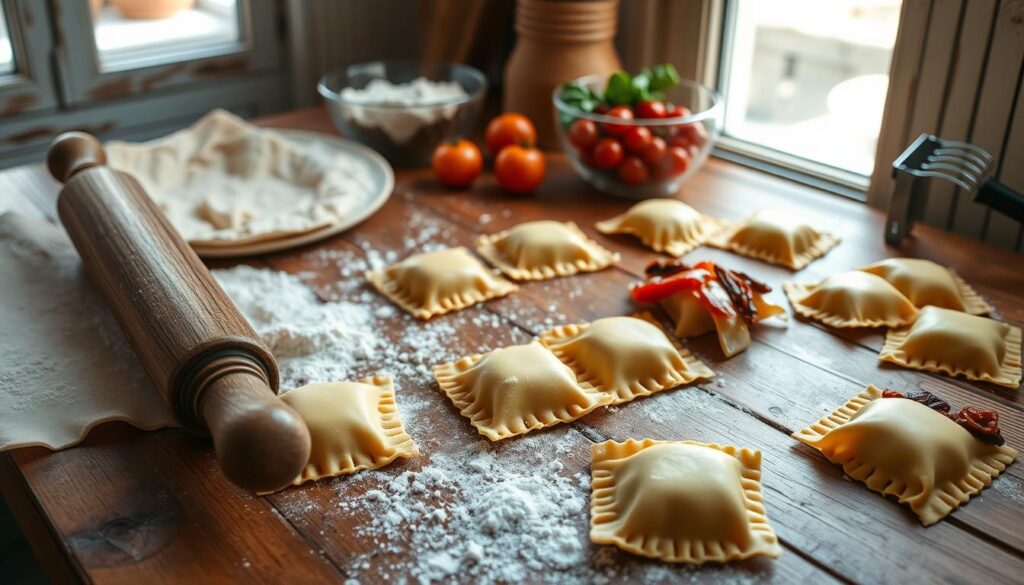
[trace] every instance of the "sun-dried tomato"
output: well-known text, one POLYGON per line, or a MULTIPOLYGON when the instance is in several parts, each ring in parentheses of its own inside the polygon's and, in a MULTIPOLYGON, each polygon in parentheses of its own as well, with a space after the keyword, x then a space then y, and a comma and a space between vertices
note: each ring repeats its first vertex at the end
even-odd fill
POLYGON ((674 260, 655 260, 649 263, 644 269, 644 273, 648 278, 655 277, 666 277, 693 269, 693 267, 676 259, 674 260))
POLYGON ((986 443, 996 445, 1002 445, 1006 442, 1000 433, 998 413, 992 411, 970 406, 966 406, 950 418, 963 427, 980 440, 986 443))
POLYGON ((757 309, 754 299, 754 293, 749 283, 744 281, 738 274, 716 265, 715 270, 715 275, 737 311, 747 323, 753 323, 757 316, 757 309))
POLYGON ((887 389, 883 389, 882 394, 883 398, 905 398, 905 395, 903 393, 893 390, 887 389))
POLYGON ((699 291, 700 298, 708 310, 727 317, 732 317, 738 313, 731 298, 727 291, 717 279, 709 279, 704 282, 699 291))
POLYGON ((903 398, 912 400, 926 406, 943 414, 948 414, 951 406, 945 401, 926 391, 910 391, 906 393, 902 393, 897 391, 887 389, 883 391, 883 398, 903 398))

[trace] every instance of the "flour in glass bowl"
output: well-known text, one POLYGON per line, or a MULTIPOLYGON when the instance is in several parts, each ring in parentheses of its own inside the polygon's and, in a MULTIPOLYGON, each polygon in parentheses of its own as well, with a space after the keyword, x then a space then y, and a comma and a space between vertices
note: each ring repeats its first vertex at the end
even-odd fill
POLYGON ((431 125, 440 120, 453 118, 461 106, 451 103, 469 95, 458 82, 435 81, 420 77, 408 83, 394 84, 384 79, 372 79, 363 90, 349 87, 340 91, 340 97, 347 105, 345 112, 353 122, 364 128, 382 130, 394 143, 405 143, 411 140, 421 128, 431 125))

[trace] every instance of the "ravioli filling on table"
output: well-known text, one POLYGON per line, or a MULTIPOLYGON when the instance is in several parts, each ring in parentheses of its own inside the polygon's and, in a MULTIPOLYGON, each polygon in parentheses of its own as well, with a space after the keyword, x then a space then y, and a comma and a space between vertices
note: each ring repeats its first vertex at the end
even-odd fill
POLYGON ((509 277, 518 280, 541 280, 587 272, 599 271, 617 262, 620 256, 604 248, 589 238, 573 223, 543 220, 520 224, 508 230, 478 237, 477 250, 481 255, 509 277))
POLYGON ((635 302, 642 304, 660 304, 675 324, 674 334, 679 337, 695 337, 716 330, 725 357, 730 357, 744 350, 751 342, 749 326, 773 317, 786 318, 785 309, 764 299, 764 295, 772 291, 771 287, 741 272, 729 270, 712 262, 702 262, 691 265, 677 260, 668 262, 654 261, 645 268, 646 281, 631 286, 630 295, 635 302))
POLYGON ((839 237, 830 233, 817 230, 801 219, 780 211, 762 211, 739 223, 721 230, 708 241, 710 245, 735 252, 739 254, 797 270, 801 269, 814 260, 823 256, 841 241, 839 237))
POLYGON ((702 214, 690 206, 676 199, 657 198, 642 201, 620 215, 597 223, 595 227, 601 232, 607 234, 630 234, 640 239, 642 243, 657 252, 664 252, 676 257, 682 256, 706 241, 725 226, 725 221, 702 214))
POLYGON ((514 284, 492 273, 464 247, 458 247, 416 255, 380 270, 367 272, 367 278, 379 291, 404 310, 418 318, 426 320, 435 316, 458 310, 495 298, 504 296, 518 289, 514 284))
POLYGON ((962 376, 970 380, 984 381, 1015 389, 1020 385, 1022 373, 1021 360, 1021 329, 998 321, 948 309, 926 306, 910 326, 889 331, 879 356, 879 360, 914 369, 941 372, 951 376, 962 376))
POLYGON ((919 312, 912 302, 899 290, 883 278, 867 272, 851 271, 832 275, 815 284, 785 283, 783 287, 796 313, 804 317, 819 321, 829 326, 839 328, 862 327, 893 327, 912 323, 919 312))
POLYGON ((442 391, 481 434, 492 441, 496 441, 563 422, 570 422, 613 400, 613 395, 579 385, 574 372, 538 341, 527 344, 497 349, 486 354, 470 356, 451 363, 434 367, 435 377, 442 391))
POLYGON ((314 480, 382 467, 399 458, 410 458, 419 455, 418 448, 403 427, 396 405, 393 382, 391 376, 377 376, 349 382, 320 383, 303 386, 282 394, 281 399, 299 414, 309 429, 311 440, 311 452, 307 465, 292 484, 297 485, 314 480))
POLYGON ((873 491, 894 497, 911 508, 925 526, 934 524, 988 486, 1018 455, 1017 450, 1005 445, 999 430, 997 413, 967 406, 954 413, 949 404, 926 392, 900 393, 869 387, 824 418, 792 435, 796 439, 820 451, 829 461, 841 465, 848 476, 864 483, 873 491))
POLYGON ((761 486, 761 453, 755 450, 690 441, 674 442, 630 439, 624 442, 607 441, 592 446, 591 541, 600 544, 612 544, 630 553, 677 563, 729 562, 759 556, 778 558, 782 552, 778 539, 768 523, 761 486))
POLYGON ((969 285, 953 270, 928 260, 908 258, 890 258, 858 269, 876 275, 886 280, 907 297, 916 307, 921 308, 928 305, 979 315, 992 313, 992 307, 969 285))
POLYGON ((612 404, 618 404, 695 381, 713 377, 714 373, 679 343, 667 335, 649 314, 644 313, 634 317, 607 317, 588 323, 556 327, 542 334, 539 340, 560 360, 572 369, 582 387, 613 395, 612 404))

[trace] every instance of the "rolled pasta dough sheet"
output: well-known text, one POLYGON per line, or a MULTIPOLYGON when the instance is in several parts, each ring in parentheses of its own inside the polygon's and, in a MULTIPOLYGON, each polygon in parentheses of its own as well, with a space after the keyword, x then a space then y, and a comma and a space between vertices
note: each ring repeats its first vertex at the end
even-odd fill
POLYGON ((78 255, 62 229, 46 222, 9 213, 0 216, 0 297, 3 301, 0 323, 0 451, 26 446, 43 446, 52 449, 66 448, 84 439, 91 428, 105 421, 122 420, 144 430, 176 426, 157 389, 153 387, 118 327, 113 314, 85 275, 78 255))

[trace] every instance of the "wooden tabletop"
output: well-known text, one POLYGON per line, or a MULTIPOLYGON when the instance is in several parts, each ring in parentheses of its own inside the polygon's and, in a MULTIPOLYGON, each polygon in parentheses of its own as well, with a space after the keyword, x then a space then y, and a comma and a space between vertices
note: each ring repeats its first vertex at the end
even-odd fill
MULTIPOLYGON (((726 361, 713 335, 687 341, 687 345, 718 374, 715 381, 638 400, 610 411, 596 411, 573 423, 540 432, 571 445, 564 460, 565 474, 589 473, 589 444, 610 438, 697 439, 757 448, 764 454, 764 487, 769 518, 785 547, 781 559, 748 561, 728 567, 670 568, 667 579, 758 582, 831 581, 875 583, 957 582, 1006 583, 1024 581, 1024 465, 1017 461, 986 491, 933 527, 922 528, 910 510, 845 478, 841 469, 788 435, 822 416, 870 383, 899 390, 925 388, 957 404, 972 404, 999 411, 1007 444, 1024 449, 1024 400, 1020 391, 878 364, 882 330, 838 331, 797 319, 787 328, 755 327, 752 347, 726 361), (647 415, 650 407, 660 404, 657 417, 647 415)), ((371 519, 327 514, 332 505, 360 498, 361 484, 338 477, 259 498, 239 491, 221 477, 207 442, 177 430, 142 432, 117 423, 100 426, 82 445, 56 453, 40 448, 20 449, 0 456, 0 487, 47 571, 55 580, 118 583, 249 581, 301 583, 338 581, 393 582, 399 577, 382 570, 417 554, 401 537, 387 553, 357 530, 371 519)), ((483 336, 520 342, 543 331, 551 314, 573 323, 635 312, 626 290, 655 255, 630 237, 606 237, 593 230, 594 222, 624 211, 630 202, 599 195, 574 175, 561 154, 551 154, 547 181, 535 196, 515 197, 502 194, 486 174, 472 191, 446 192, 423 170, 397 171, 395 194, 376 215, 351 231, 306 248, 246 261, 302 275, 324 300, 367 298, 360 271, 346 271, 336 259, 365 257, 369 250, 407 256, 424 242, 407 237, 426 216, 432 225, 430 240, 448 245, 471 245, 476 236, 539 218, 574 221, 592 237, 623 256, 618 266, 602 272, 522 285, 517 294, 432 321, 468 324, 467 316, 486 316, 494 332, 461 325, 447 342, 457 353, 476 354, 483 336)), ((771 207, 801 213, 842 236, 842 244, 798 274, 719 250, 699 248, 686 257, 715 260, 771 283, 780 302, 783 281, 810 280, 891 256, 925 257, 953 268, 996 307, 998 318, 1024 326, 1024 257, 921 225, 900 251, 882 243, 882 214, 860 204, 712 158, 682 189, 681 198, 704 213, 735 220, 771 207)), ((414 436, 427 457, 455 442, 480 440, 427 376, 398 377, 399 391, 429 402, 428 417, 435 436, 414 436)), ((57 185, 37 166, 0 172, 0 210, 53 218, 57 185)), ((312 109, 263 120, 266 125, 334 132, 322 109, 312 109)), ((629 569, 652 564, 616 552, 623 579, 635 579, 629 569)), ((414 460, 396 464, 387 472, 397 474, 423 464, 414 460)), ((528 572, 530 582, 554 576, 528 572)), ((400 345, 395 332, 380 333, 400 345)), ((590 544, 591 558, 601 548, 590 544)))

